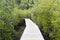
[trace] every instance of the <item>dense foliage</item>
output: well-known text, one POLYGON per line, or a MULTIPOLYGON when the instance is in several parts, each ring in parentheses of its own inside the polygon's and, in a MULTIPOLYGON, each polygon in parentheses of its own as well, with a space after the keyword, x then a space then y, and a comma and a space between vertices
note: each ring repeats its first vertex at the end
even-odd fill
POLYGON ((17 31, 15 31, 14 26, 18 24, 21 18, 29 18, 33 20, 39 27, 43 32, 43 35, 48 34, 50 38, 50 40, 60 40, 60 17, 59 19, 60 15, 60 7, 59 3, 60 5, 60 0, 0 0, 0 40, 14 40, 14 37, 17 36, 18 32, 17 34, 17 31))

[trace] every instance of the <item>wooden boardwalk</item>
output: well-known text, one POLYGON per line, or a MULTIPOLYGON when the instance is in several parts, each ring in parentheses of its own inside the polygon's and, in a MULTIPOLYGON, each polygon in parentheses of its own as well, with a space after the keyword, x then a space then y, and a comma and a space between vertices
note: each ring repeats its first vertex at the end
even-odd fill
POLYGON ((29 19, 25 19, 26 25, 26 27, 22 35, 20 40, 44 40, 44 39, 37 25, 29 19))

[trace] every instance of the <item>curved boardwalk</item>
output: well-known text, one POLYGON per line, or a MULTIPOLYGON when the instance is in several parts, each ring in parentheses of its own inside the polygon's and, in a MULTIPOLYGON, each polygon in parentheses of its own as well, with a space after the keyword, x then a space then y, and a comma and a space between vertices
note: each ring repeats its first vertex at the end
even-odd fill
POLYGON ((26 27, 24 31, 20 40, 44 40, 44 39, 37 25, 34 23, 29 19, 25 19, 26 25, 26 27))

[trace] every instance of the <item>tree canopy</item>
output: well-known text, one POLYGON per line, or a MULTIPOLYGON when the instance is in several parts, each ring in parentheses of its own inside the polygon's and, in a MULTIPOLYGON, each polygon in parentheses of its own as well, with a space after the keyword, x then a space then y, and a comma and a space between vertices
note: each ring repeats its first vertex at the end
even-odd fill
POLYGON ((15 40, 13 38, 15 34, 16 37, 18 33, 19 32, 15 31, 14 26, 18 24, 21 18, 29 18, 33 20, 39 27, 43 32, 43 34, 44 36, 46 32, 49 36, 50 38, 50 40, 60 40, 60 0, 0 0, 0 40, 15 40))

